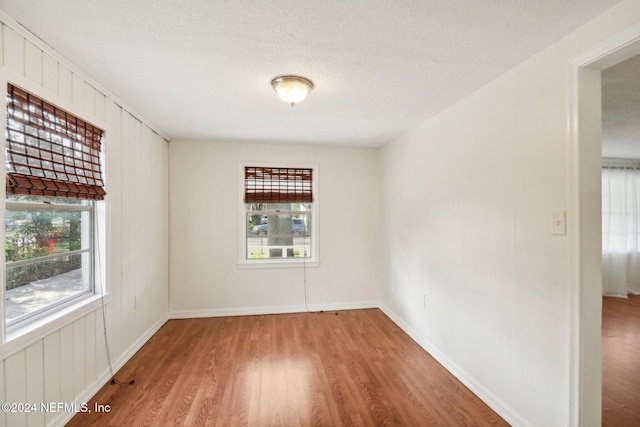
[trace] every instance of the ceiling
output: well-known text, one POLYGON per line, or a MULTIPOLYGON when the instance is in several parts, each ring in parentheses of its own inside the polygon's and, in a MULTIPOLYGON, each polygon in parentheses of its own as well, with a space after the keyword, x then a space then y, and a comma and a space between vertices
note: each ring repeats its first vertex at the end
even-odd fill
POLYGON ((137 112, 170 139, 243 140, 363 146, 381 146, 458 101, 619 2, 615 0, 402 0, 108 0, 0 0, 0 8, 137 112), (299 74, 312 80, 316 86, 306 100, 292 108, 278 98, 270 86, 271 78, 281 74, 299 74))
POLYGON ((631 58, 603 71, 602 76, 602 155, 607 158, 640 159, 640 55, 631 58))

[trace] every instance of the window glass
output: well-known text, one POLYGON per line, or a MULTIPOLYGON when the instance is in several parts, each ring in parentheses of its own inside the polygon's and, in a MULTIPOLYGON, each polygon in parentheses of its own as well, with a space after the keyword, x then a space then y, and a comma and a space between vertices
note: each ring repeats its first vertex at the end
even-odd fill
POLYGON ((58 305, 85 294, 93 292, 92 267, 93 202, 75 199, 47 198, 35 196, 20 196, 8 195, 6 202, 5 225, 5 249, 6 271, 5 279, 6 321, 9 326, 18 322, 39 314, 58 305))
POLYGON ((308 258, 313 257, 312 250, 312 221, 313 203, 245 203, 246 248, 246 259, 251 260, 265 259, 308 258))

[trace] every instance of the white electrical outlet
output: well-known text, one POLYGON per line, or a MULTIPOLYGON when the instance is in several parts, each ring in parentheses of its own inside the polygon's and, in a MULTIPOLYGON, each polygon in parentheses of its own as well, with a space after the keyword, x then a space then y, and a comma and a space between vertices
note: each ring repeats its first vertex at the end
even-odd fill
POLYGON ((566 235, 566 215, 565 211, 557 211, 552 213, 552 235, 566 235))

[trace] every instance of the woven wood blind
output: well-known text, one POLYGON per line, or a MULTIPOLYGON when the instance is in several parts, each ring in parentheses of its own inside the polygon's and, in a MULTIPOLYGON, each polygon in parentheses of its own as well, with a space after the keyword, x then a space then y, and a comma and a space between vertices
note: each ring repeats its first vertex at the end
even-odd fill
POLYGON ((312 169, 308 168, 283 168, 261 167, 245 167, 245 203, 308 203, 313 202, 312 183, 312 169))
POLYGON ((8 83, 7 101, 6 190, 7 194, 33 195, 96 200, 104 199, 105 194, 100 161, 100 154, 103 131, 98 128, 22 89, 8 83))

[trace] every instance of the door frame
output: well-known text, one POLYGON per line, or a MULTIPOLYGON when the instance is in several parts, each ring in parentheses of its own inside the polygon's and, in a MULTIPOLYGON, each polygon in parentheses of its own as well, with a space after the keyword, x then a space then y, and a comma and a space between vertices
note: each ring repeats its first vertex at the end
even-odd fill
POLYGON ((601 71, 636 55, 640 54, 640 24, 619 33, 569 62, 569 106, 568 124, 569 137, 568 160, 568 200, 569 262, 570 337, 569 426, 601 425, 602 397, 602 357, 601 334, 602 298, 601 256, 601 71))

